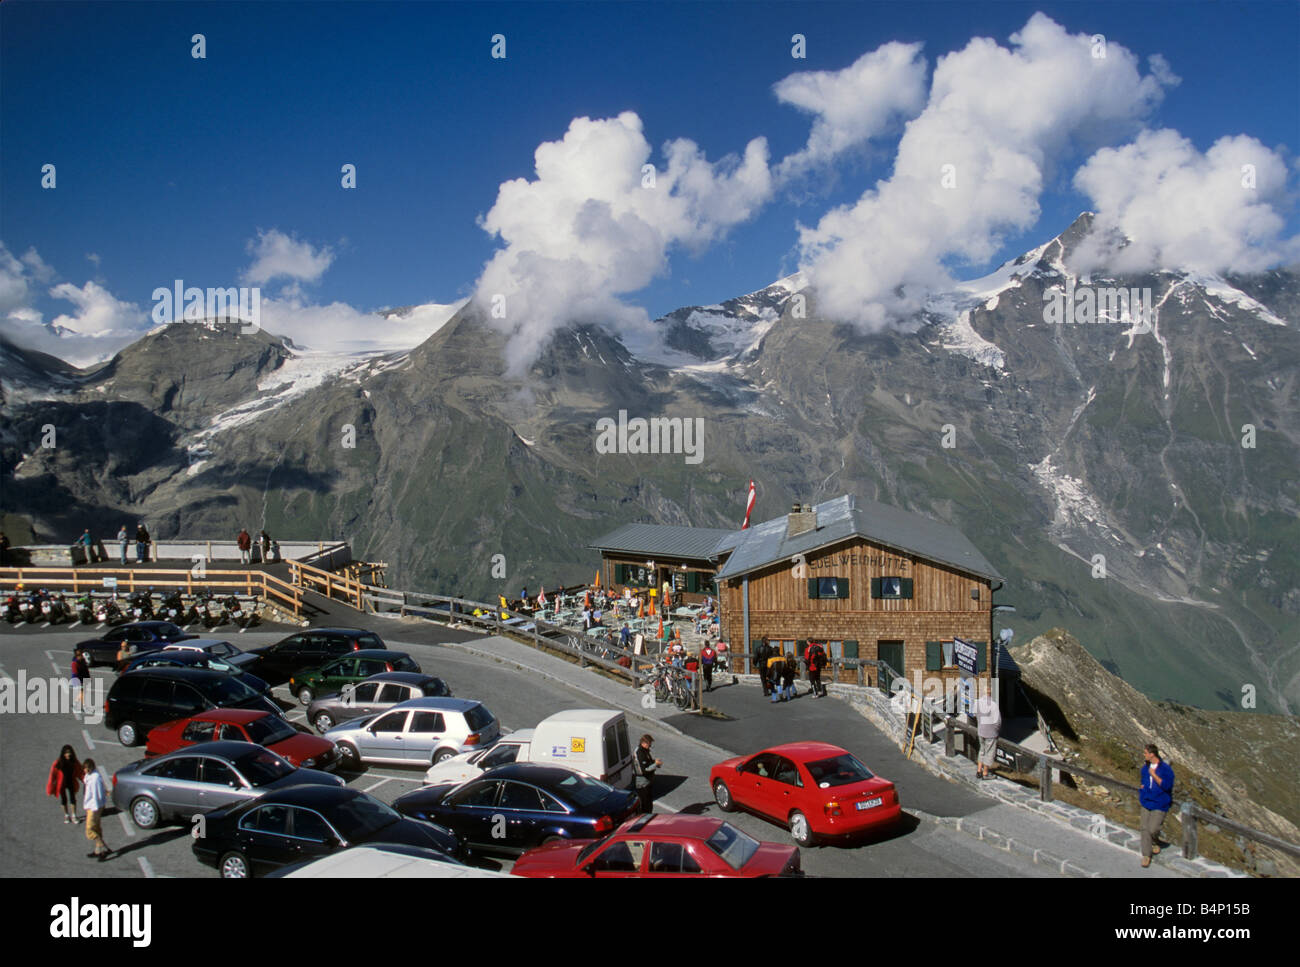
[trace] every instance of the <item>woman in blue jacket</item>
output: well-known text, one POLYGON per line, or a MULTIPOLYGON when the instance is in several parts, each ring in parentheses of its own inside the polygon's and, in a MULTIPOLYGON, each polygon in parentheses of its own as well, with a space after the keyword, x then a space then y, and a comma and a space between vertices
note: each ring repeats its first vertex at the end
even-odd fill
POLYGON ((1174 782, 1174 773, 1171 766, 1161 759, 1156 744, 1147 744, 1144 749, 1144 764, 1140 771, 1141 838, 1142 868, 1149 867, 1152 855, 1160 852, 1158 841, 1160 827, 1171 805, 1174 782))

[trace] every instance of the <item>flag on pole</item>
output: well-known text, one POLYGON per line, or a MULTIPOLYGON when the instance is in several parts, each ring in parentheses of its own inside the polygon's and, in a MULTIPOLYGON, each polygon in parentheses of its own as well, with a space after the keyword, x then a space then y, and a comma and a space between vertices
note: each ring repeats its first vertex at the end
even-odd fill
POLYGON ((544 586, 541 586, 537 601, 539 610, 545 607, 547 600, 544 589, 544 586))
POLYGON ((751 513, 756 501, 756 492, 754 482, 751 478, 749 485, 749 489, 744 522, 741 529, 748 529, 750 518, 751 513))
POLYGON ((664 628, 663 619, 660 615, 658 626, 658 634, 657 636, 659 640, 664 640, 664 628))

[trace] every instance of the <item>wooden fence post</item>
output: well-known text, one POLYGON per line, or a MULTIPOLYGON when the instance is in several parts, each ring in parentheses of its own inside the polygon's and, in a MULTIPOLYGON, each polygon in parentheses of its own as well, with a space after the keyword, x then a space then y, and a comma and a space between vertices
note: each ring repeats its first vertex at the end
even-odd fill
POLYGON ((945 749, 944 753, 946 757, 951 757, 955 755, 955 740, 953 718, 951 715, 945 715, 945 749))
POLYGON ((1053 802, 1051 770, 1048 758, 1044 755, 1039 755, 1038 776, 1040 784, 1040 800, 1044 802, 1053 802))
POLYGON ((1182 854, 1185 859, 1192 860, 1197 858, 1198 852, 1198 829, 1197 818, 1194 805, 1189 801, 1184 801, 1180 808, 1180 820, 1182 827, 1182 854))

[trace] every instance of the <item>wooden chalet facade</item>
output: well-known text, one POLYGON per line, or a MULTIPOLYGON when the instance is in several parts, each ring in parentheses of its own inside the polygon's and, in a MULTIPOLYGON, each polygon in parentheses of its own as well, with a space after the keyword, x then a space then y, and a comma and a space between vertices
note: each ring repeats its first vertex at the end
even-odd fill
MULTIPOLYGON (((955 636, 975 644, 982 689, 995 669, 992 619, 993 595, 1003 584, 998 573, 956 528, 891 506, 845 496, 815 506, 799 504, 790 514, 737 531, 700 531, 701 544, 720 534, 709 554, 690 562, 700 589, 706 572, 713 586, 693 597, 716 591, 721 613, 721 632, 735 654, 750 653, 763 638, 801 656, 808 640, 822 642, 833 657, 880 660, 911 680, 940 678, 953 691, 960 676, 952 643, 955 636)), ((673 535, 657 533, 653 525, 629 525, 646 530, 623 533, 623 540, 598 542, 628 545, 616 551, 604 549, 604 580, 621 589, 619 564, 645 557, 632 549, 671 537, 680 550, 685 528, 672 528, 673 535)), ((879 684, 873 668, 869 683, 879 684)))

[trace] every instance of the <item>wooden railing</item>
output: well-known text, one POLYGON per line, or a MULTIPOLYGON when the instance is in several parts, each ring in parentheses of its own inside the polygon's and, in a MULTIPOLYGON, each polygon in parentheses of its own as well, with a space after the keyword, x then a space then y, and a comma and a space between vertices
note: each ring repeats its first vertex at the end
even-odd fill
POLYGON ((301 589, 261 570, 236 570, 230 569, 202 571, 203 576, 197 576, 194 569, 139 569, 115 567, 83 567, 73 568, 38 567, 0 568, 0 588, 11 589, 21 584, 31 588, 46 588, 68 590, 77 593, 92 591, 115 591, 129 593, 150 588, 161 590, 172 587, 184 587, 186 594, 193 594, 196 589, 217 590, 242 590, 250 596, 255 590, 283 605, 297 617, 302 617, 304 603, 301 589), (105 577, 117 580, 116 587, 106 587, 103 582, 105 577))
POLYGON ((300 587, 317 591, 328 598, 343 600, 358 610, 365 611, 365 595, 369 592, 380 589, 365 584, 353 578, 342 576, 321 568, 292 559, 288 564, 292 583, 300 587))

